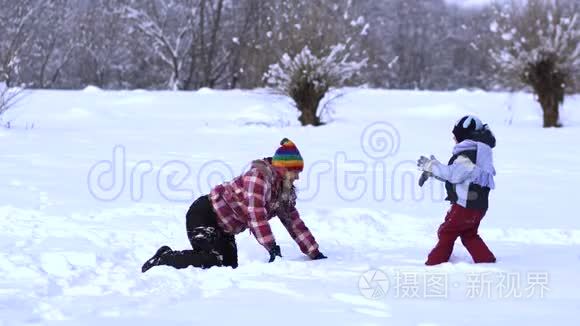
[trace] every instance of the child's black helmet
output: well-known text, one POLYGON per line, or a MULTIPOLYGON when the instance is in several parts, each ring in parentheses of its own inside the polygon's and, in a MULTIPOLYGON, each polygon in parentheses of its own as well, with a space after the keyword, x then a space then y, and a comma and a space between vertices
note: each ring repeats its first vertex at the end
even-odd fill
POLYGON ((477 132, 482 130, 484 126, 480 119, 475 116, 471 115, 467 115, 459 119, 456 123, 452 131, 458 143, 466 139, 472 139, 472 136, 477 132))

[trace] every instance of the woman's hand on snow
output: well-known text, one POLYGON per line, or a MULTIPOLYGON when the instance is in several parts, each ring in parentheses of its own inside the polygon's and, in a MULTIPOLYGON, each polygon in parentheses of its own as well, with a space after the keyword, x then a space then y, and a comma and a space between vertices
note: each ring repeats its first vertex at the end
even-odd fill
POLYGON ((273 245, 271 249, 269 251, 270 256, 269 263, 273 262, 275 260, 276 256, 282 257, 281 252, 281 250, 279 246, 277 245, 273 245))
POLYGON ((318 252, 311 258, 313 260, 326 259, 328 258, 323 254, 324 253, 318 252))

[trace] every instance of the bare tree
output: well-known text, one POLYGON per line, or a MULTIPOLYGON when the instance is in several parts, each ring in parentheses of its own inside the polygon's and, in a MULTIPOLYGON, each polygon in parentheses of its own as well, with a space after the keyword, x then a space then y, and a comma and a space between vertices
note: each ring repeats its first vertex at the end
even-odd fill
MULTIPOLYGON (((210 18, 208 38, 204 37, 203 33, 201 33, 201 43, 200 41, 201 48, 205 50, 200 52, 203 62, 203 72, 202 86, 214 87, 217 78, 214 65, 219 46, 218 43, 218 35, 222 23, 221 20, 223 8, 223 0, 217 0, 215 7, 210 6, 210 15, 206 18, 210 18)), ((201 8, 202 17, 205 17, 206 6, 207 0, 201 0, 201 4, 205 4, 201 8)), ((225 62, 220 62, 217 66, 225 67, 225 62)))
POLYGON ((423 89, 436 88, 438 83, 433 81, 436 77, 436 70, 443 70, 439 67, 449 61, 444 57, 449 55, 448 51, 441 51, 441 45, 450 39, 459 35, 450 34, 446 24, 447 14, 444 0, 393 0, 395 1, 382 2, 386 23, 382 26, 385 30, 385 36, 383 40, 389 47, 395 61, 389 61, 390 67, 393 71, 392 75, 395 81, 390 83, 392 87, 408 89, 423 89))
POLYGON ((187 54, 191 47, 192 37, 192 21, 197 14, 196 7, 193 0, 176 0, 166 1, 154 0, 144 4, 139 1, 124 7, 127 19, 131 22, 132 26, 145 37, 140 39, 143 47, 151 47, 152 53, 159 58, 168 69, 167 86, 170 89, 176 90, 180 88, 182 83, 182 73, 184 62, 187 58, 187 54))
MULTIPOLYGON (((491 20, 490 9, 455 6, 444 0, 320 0, 298 1, 276 0, 72 0, 0 0, 0 78, 10 86, 22 83, 41 88, 80 88, 90 84, 108 88, 195 89, 201 87, 224 88, 252 88, 264 86, 263 74, 286 53, 293 58, 306 46, 316 58, 326 55, 331 46, 343 43, 352 60, 369 59, 360 72, 367 85, 391 88, 450 89, 461 87, 490 88, 491 57, 484 50, 503 40, 493 38, 488 28, 491 20)), ((579 74, 571 74, 566 83, 566 91, 571 92, 580 88, 579 74)), ((555 1, 567 8, 562 12, 578 12, 578 1, 555 1)))
POLYGON ((191 28, 193 35, 193 40, 189 51, 190 61, 189 69, 185 84, 185 88, 216 87, 220 85, 227 84, 230 62, 239 43, 240 35, 236 35, 234 27, 234 23, 237 18, 238 12, 234 11, 238 6, 235 1, 219 0, 199 0, 196 10, 197 14, 191 22, 191 28))
POLYGON ((18 100, 20 100, 24 93, 24 88, 9 88, 5 82, 0 82, 0 123, 2 120, 2 115, 6 112, 16 104, 18 100))
POLYGON ((55 84, 61 75, 63 70, 72 57, 75 43, 73 37, 70 26, 72 26, 75 13, 74 7, 71 0, 54 0, 49 2, 44 2, 44 7, 38 18, 34 31, 36 35, 35 39, 31 46, 31 51, 22 54, 23 59, 28 63, 21 68, 21 76, 30 82, 30 87, 45 88, 49 88, 55 84))
POLYGON ((491 27, 498 35, 498 47, 491 53, 497 65, 499 81, 515 90, 527 86, 532 88, 543 110, 544 127, 558 127, 562 125, 559 119, 559 108, 563 102, 567 85, 580 71, 580 18, 576 11, 567 10, 569 2, 559 1, 529 0, 525 3, 514 0, 509 4, 496 6, 496 20, 491 27))
POLYGON ((2 81, 9 87, 16 82, 18 82, 20 62, 22 53, 31 46, 31 41, 35 35, 35 31, 34 26, 37 22, 37 14, 42 9, 43 1, 39 0, 26 0, 20 1, 0 0, 0 30, 0 60, 0 81, 2 81))

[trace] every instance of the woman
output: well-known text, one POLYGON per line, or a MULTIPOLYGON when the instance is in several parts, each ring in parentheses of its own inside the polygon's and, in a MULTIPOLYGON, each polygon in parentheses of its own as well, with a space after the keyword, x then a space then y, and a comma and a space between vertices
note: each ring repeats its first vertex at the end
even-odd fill
POLYGON ((323 259, 327 257, 319 251, 319 247, 315 239, 301 218, 295 206, 296 200, 294 181, 298 179, 304 165, 301 155, 294 143, 285 137, 273 157, 253 161, 250 170, 230 181, 214 187, 209 194, 200 197, 194 201, 186 215, 186 230, 193 250, 176 251, 167 246, 163 246, 142 266, 142 272, 145 272, 154 266, 167 265, 180 269, 190 266, 205 268, 216 266, 228 266, 237 269, 238 263, 235 236, 248 228, 256 239, 268 252, 270 256, 269 262, 274 261, 276 256, 282 257, 280 248, 277 244, 269 224, 270 219, 277 215, 303 253, 313 259, 323 259))

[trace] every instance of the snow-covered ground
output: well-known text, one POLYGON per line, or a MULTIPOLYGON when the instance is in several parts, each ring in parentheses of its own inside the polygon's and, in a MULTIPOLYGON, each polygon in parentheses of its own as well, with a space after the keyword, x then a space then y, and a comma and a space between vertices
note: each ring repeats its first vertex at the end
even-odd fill
POLYGON ((569 97, 562 112, 565 129, 542 129, 540 108, 530 95, 459 91, 447 93, 350 89, 334 102, 335 113, 330 124, 319 128, 298 126, 296 111, 286 101, 262 91, 214 91, 205 89, 195 92, 102 91, 91 87, 83 91, 33 91, 3 118, 11 123, 11 129, 0 128, 0 325, 226 325, 230 324, 317 325, 574 325, 580 308, 580 220, 577 215, 577 186, 580 180, 580 157, 575 140, 580 138, 580 97, 569 97), (139 267, 163 243, 177 249, 188 249, 183 216, 194 198, 209 191, 210 187, 243 171, 252 159, 272 155, 282 137, 292 138, 304 156, 306 168, 299 182, 299 210, 329 259, 311 262, 305 258, 277 220, 271 223, 285 258, 267 265, 267 254, 247 232, 237 236, 241 266, 235 270, 224 268, 175 270, 169 267, 157 267, 142 275, 139 267), (475 113, 491 126, 498 140, 495 156, 497 189, 492 192, 490 209, 482 224, 481 234, 498 258, 497 264, 475 265, 458 240, 451 263, 429 268, 422 264, 436 240, 436 230, 448 208, 441 183, 430 183, 422 189, 417 187, 416 158, 427 153, 447 161, 452 145, 451 125, 463 114, 475 113))

